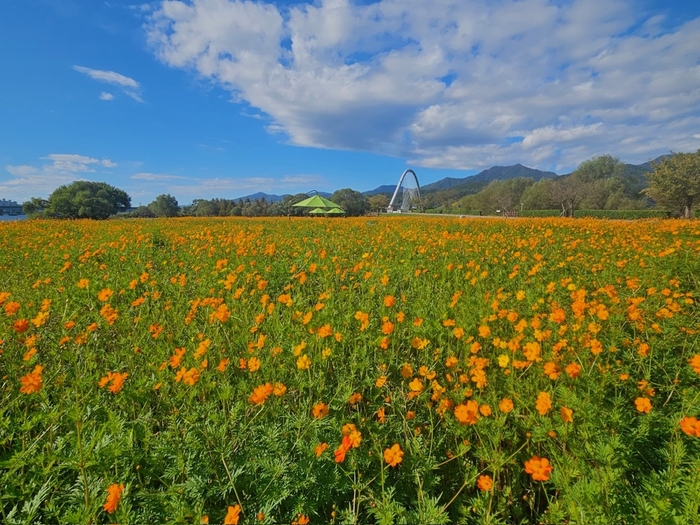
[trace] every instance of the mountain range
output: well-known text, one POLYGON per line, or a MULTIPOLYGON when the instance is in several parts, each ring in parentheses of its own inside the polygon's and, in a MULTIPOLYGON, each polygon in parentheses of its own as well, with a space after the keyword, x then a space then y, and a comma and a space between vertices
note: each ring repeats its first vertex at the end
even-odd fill
MULTIPOLYGON (((564 177, 570 174, 559 175, 553 172, 530 168, 518 163, 512 166, 495 166, 482 171, 478 174, 461 178, 447 177, 432 183, 421 186, 421 193, 425 194, 453 189, 461 194, 475 193, 494 180, 504 180, 522 177, 529 177, 537 181, 543 178, 551 178, 564 177)), ((625 164, 628 174, 640 177, 653 170, 651 163, 647 162, 639 165, 625 164)), ((264 198, 269 204, 283 199, 286 195, 267 194, 262 191, 239 198, 252 200, 264 198)), ((363 193, 368 196, 380 194, 393 194, 397 184, 385 184, 363 193)), ((331 197, 332 193, 318 192, 320 196, 331 197)), ((658 157, 657 162, 663 157, 658 157)))

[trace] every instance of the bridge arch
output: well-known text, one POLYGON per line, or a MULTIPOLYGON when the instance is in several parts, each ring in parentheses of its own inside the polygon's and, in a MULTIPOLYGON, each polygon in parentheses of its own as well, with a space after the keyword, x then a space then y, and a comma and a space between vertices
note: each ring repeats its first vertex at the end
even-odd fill
MULTIPOLYGON (((420 185, 416 173, 411 169, 406 169, 402 174, 399 180, 390 202, 387 211, 391 212, 395 211, 394 207, 397 196, 404 180, 407 174, 411 174, 415 181, 417 189, 417 194, 419 202, 421 198, 420 189, 420 185)), ((406 203, 402 202, 401 211, 410 211, 410 201, 407 207, 406 203)))

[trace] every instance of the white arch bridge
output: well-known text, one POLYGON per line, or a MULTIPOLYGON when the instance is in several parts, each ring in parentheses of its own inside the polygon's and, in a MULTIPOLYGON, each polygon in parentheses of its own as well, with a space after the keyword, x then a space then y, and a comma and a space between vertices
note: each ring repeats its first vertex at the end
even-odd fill
POLYGON ((408 212, 414 207, 422 208, 420 189, 419 181, 415 172, 411 169, 406 169, 402 174, 399 180, 386 212, 408 212), (411 174, 416 184, 416 188, 402 187, 405 178, 407 174, 411 174), (397 200, 400 190, 403 190, 401 194, 401 204, 397 205, 397 200))

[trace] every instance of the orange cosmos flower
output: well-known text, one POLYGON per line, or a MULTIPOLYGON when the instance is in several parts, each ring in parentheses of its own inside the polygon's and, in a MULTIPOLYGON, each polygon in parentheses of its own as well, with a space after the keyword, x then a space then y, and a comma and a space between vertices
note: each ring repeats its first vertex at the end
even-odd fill
POLYGON ((172 368, 176 368, 180 366, 183 355, 187 352, 185 348, 175 348, 174 350, 175 354, 169 358, 168 363, 172 368))
POLYGON ((395 467, 402 462, 403 457, 404 453, 401 449, 400 444, 395 444, 390 448, 384 449, 384 458, 386 463, 391 467, 395 467))
POLYGON ((282 396, 286 393, 287 389, 286 385, 282 383, 275 383, 273 386, 273 394, 278 397, 282 396))
POLYGON ((550 362, 545 363, 544 368, 544 374, 548 376, 552 380, 556 380, 561 372, 561 368, 555 363, 550 361, 550 362))
POLYGON ((579 377, 581 372, 582 368, 579 364, 575 363, 570 363, 565 369, 566 373, 572 378, 576 378, 579 377))
POLYGON ((425 349, 430 343, 430 341, 426 338, 415 337, 411 340, 411 344, 412 348, 419 350, 425 349))
POLYGON ((425 377, 429 380, 431 380, 436 377, 436 373, 435 371, 431 371, 427 366, 424 365, 419 368, 419 374, 424 377, 425 377))
POLYGON ((306 370, 310 367, 311 361, 307 354, 305 354, 300 357, 296 360, 296 365, 299 370, 306 370))
POLYGON ((409 387, 411 391, 416 393, 416 395, 420 393, 423 389, 424 387, 423 382, 420 378, 415 378, 409 383, 409 387))
POLYGON ((458 421, 463 425, 469 424, 472 425, 476 424, 479 417, 478 407, 478 403, 474 400, 470 400, 463 404, 457 405, 454 410, 454 414, 458 421))
POLYGON ((512 400, 508 398, 503 398, 499 404, 499 410, 504 413, 508 413, 512 411, 514 407, 512 400))
POLYGON ((479 327, 478 332, 480 337, 485 338, 489 336, 491 332, 489 327, 487 325, 483 325, 479 327))
POLYGON ((491 415, 492 414, 492 410, 490 406, 486 404, 482 404, 479 408, 479 412, 480 412, 482 416, 487 417, 491 415))
POLYGON ((108 288, 104 289, 102 289, 98 294, 97 296, 100 301, 104 302, 108 301, 113 294, 112 290, 108 288))
POLYGON ((349 397, 348 403, 354 405, 360 402, 363 398, 361 394, 356 392, 349 397))
POLYGON ((328 337, 333 335, 333 331, 330 325, 331 324, 326 324, 324 325, 318 329, 317 334, 318 337, 323 338, 328 337))
POLYGON ((380 407, 376 413, 378 421, 383 424, 386 420, 385 411, 384 407, 380 407))
POLYGON ((29 394, 38 393, 42 387, 42 372, 44 367, 40 365, 36 365, 32 372, 27 374, 19 379, 22 385, 20 389, 20 393, 29 394))
POLYGON ((237 525, 239 521, 240 517, 241 509, 240 505, 236 504, 235 506, 228 506, 228 510, 224 520, 224 525, 237 525))
POLYGON ((8 302, 4 305, 4 309, 8 317, 13 315, 19 311, 21 305, 17 302, 13 301, 9 302, 8 302))
POLYGON ((314 449, 315 454, 317 458, 321 456, 325 451, 328 447, 328 443, 319 443, 314 449))
POLYGON ((395 297, 391 295, 389 295, 385 297, 383 302, 385 307, 392 307, 395 305, 396 301, 395 297))
POLYGON ((381 388, 382 387, 386 384, 387 380, 387 377, 385 376, 380 376, 375 383, 375 385, 377 388, 381 388))
POLYGON ((311 522, 308 516, 301 514, 299 514, 297 518, 297 519, 292 522, 292 525, 307 525, 311 522))
POLYGON ((682 431, 688 435, 691 436, 700 438, 700 420, 694 417, 684 417, 680 422, 680 426, 682 431))
POLYGON ((32 324, 34 324, 34 326, 38 328, 44 325, 48 319, 49 315, 48 311, 42 311, 38 313, 36 317, 31 320, 32 324))
POLYGON ((194 367, 188 370, 185 366, 180 368, 175 377, 176 382, 182 382, 188 386, 192 386, 197 383, 200 376, 199 371, 194 367))
POLYGON ((113 384, 107 389, 114 394, 117 394, 122 388, 125 381, 129 374, 127 373, 117 373, 109 372, 106 376, 102 377, 98 384, 101 389, 111 382, 113 384))
POLYGON ((354 429, 347 437, 349 438, 350 442, 352 448, 359 448, 360 445, 362 441, 362 435, 359 431, 355 430, 354 429))
POLYGON ((265 383, 267 384, 257 386, 249 398, 250 403, 258 405, 264 403, 269 396, 273 393, 274 387, 269 383, 265 383))
POLYGON ((523 353, 529 362, 538 362, 542 360, 540 356, 541 352, 541 345, 537 342, 527 342, 523 348, 523 353))
POLYGON ((348 423, 343 426, 341 431, 343 436, 347 436, 351 433, 357 430, 355 425, 352 423, 348 423))
POLYGON ((207 338, 201 341, 198 345, 193 355, 194 359, 198 359, 206 354, 211 344, 211 340, 207 338))
POLYGON ((545 392, 540 392, 537 399, 535 407, 539 414, 543 416, 547 414, 547 413, 552 407, 552 401, 549 393, 545 392))
POLYGON ((635 399, 635 405, 637 410, 641 413, 650 413, 652 407, 650 399, 643 397, 639 397, 635 399))
POLYGON ((261 363, 260 359, 259 359, 255 357, 250 357, 252 358, 248 359, 247 366, 248 369, 251 373, 256 371, 260 369, 261 363))
POLYGON ((564 422, 567 423, 573 423, 573 410, 570 409, 566 407, 562 407, 560 410, 561 417, 564 422))
POLYGON ((381 330, 384 335, 389 335, 393 333, 394 329, 394 325, 393 323, 389 321, 385 321, 382 325, 381 330))
POLYGON ((340 463, 344 462, 347 453, 350 449, 352 445, 351 444, 350 438, 348 435, 344 435, 342 439, 341 443, 338 448, 334 451, 335 461, 336 463, 340 463))
POLYGON ((550 314, 549 319, 554 322, 559 324, 564 322, 566 319, 566 314, 564 310, 560 308, 557 308, 550 314))
POLYGON ((216 369, 220 372, 224 372, 228 366, 231 359, 227 358, 222 358, 219 364, 216 369))
POLYGON ((548 481, 553 468, 549 463, 548 458, 541 458, 537 456, 533 456, 531 459, 525 462, 525 472, 531 475, 534 481, 548 481))
POLYGON ((355 314, 354 318, 359 321, 361 322, 360 330, 363 331, 369 326, 369 314, 361 311, 357 311, 355 314))
POLYGON ((29 328, 30 327, 29 322, 25 319, 19 319, 13 323, 13 329, 18 333, 22 333, 26 332, 29 328))
POLYGON ((324 418, 329 412, 329 406, 324 403, 317 403, 313 408, 312 413, 315 418, 320 420, 324 418))
POLYGON ((477 481, 477 487, 482 491, 486 492, 491 490, 493 486, 493 482, 492 478, 488 475, 480 475, 477 481))
POLYGON ((124 488, 124 484, 113 484, 108 487, 107 492, 108 493, 106 501, 102 508, 108 513, 111 514, 116 511, 124 488))
POLYGON ((700 354, 695 354, 692 358, 688 360, 688 362, 693 370, 698 374, 700 374, 700 354))

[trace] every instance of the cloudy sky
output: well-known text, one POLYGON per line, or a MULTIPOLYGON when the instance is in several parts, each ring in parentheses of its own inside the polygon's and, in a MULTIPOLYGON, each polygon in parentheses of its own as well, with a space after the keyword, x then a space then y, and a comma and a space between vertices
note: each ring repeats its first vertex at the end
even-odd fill
POLYGON ((157 194, 170 193, 185 205, 195 198, 236 197, 258 191, 281 194, 352 187, 360 191, 396 182, 404 169, 413 167, 423 185, 447 176, 464 177, 492 166, 518 164, 565 174, 590 157, 609 153, 628 163, 641 163, 671 151, 694 151, 700 148, 700 2, 669 0, 334 0, 298 1, 178 0, 138 4, 119 0, 9 0, 0 9, 0 197, 23 201, 32 196, 47 197, 56 186, 80 179, 105 181, 129 192, 134 204, 150 202, 157 194))

